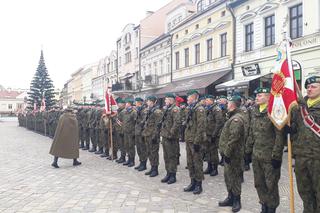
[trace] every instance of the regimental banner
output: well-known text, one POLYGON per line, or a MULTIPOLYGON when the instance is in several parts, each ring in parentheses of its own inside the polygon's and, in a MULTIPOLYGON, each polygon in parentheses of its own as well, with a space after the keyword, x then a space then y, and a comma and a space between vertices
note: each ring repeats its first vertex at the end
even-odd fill
POLYGON ((107 87, 105 94, 105 113, 108 114, 112 114, 117 112, 117 108, 118 110, 117 104, 111 92, 111 87, 107 87))

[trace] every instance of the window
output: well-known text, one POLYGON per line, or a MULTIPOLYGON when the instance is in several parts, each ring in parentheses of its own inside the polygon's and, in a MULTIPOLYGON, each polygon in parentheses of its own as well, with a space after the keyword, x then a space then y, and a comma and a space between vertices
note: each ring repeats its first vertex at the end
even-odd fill
POLYGON ((177 33, 175 37, 176 37, 177 40, 179 37, 179 35, 177 33))
POLYGON ((195 29, 198 29, 199 28, 199 24, 196 24, 195 27, 195 29))
POLYGON ((161 60, 159 61, 160 65, 160 74, 163 74, 163 60, 161 60))
POLYGON ((186 28, 185 33, 186 34, 188 34, 188 30, 186 28))
POLYGON ((275 44, 275 15, 272 15, 265 18, 265 46, 267 46, 275 44))
POLYGON ((253 23, 252 23, 245 25, 245 50, 246 52, 254 50, 253 49, 253 37, 254 33, 253 28, 253 23))
POLYGON ((199 43, 195 45, 195 64, 199 64, 200 62, 200 44, 199 43))
POLYGON ((8 104, 8 109, 12 110, 10 109, 12 109, 12 104, 8 104))
POLYGON ((302 4, 299 4, 295 6, 290 8, 290 37, 293 39, 298 38, 302 36, 303 26, 303 19, 302 8, 302 4))
POLYGON ((179 68, 179 59, 180 61, 179 56, 179 52, 177 52, 175 53, 176 65, 176 70, 180 69, 179 68))
POLYGON ((185 48, 187 49, 184 49, 185 57, 185 67, 188 67, 189 65, 189 48, 185 48))
POLYGON ((200 0, 197 5, 197 11, 202 11, 204 8, 204 0, 200 0))
POLYGON ((224 11, 221 12, 221 17, 224 17, 226 12, 224 11))
POLYGON ((154 62, 153 66, 154 64, 154 73, 157 74, 158 70, 157 66, 157 62, 154 62))
POLYGON ((136 58, 140 57, 139 56, 139 50, 136 46, 136 58))
POLYGON ((213 60, 212 59, 212 39, 208 39, 207 42, 207 61, 213 60))
POLYGON ((211 18, 208 18, 207 23, 210 24, 211 22, 211 18))
POLYGON ((131 61, 131 51, 130 51, 126 53, 125 56, 125 63, 130 63, 131 61))
POLYGON ((220 35, 221 49, 221 57, 223 57, 227 55, 227 33, 222 34, 220 35))

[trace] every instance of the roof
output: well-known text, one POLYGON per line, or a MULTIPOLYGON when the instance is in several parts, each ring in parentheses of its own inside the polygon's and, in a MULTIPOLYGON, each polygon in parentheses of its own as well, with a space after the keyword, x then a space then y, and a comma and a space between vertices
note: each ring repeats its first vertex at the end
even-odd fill
POLYGON ((163 34, 158 37, 149 43, 140 50, 142 51, 151 46, 168 37, 170 37, 170 34, 168 33, 164 33, 166 34, 163 34))
POLYGON ((249 0, 237 0, 233 2, 228 5, 232 8, 234 8, 248 1, 249 0))
POLYGON ((18 96, 23 92, 13 91, 2 90, 1 92, 0 90, 0 99, 14 99, 18 97, 16 96, 18 96))

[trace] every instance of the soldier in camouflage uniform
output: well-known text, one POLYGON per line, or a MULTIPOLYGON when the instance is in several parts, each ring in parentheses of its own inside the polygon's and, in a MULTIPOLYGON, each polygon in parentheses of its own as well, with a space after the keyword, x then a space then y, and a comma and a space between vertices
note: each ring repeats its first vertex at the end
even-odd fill
POLYGON ((171 184, 176 183, 176 176, 178 159, 179 151, 178 149, 179 145, 179 132, 181 124, 180 109, 175 103, 175 96, 171 93, 165 94, 165 109, 161 120, 159 126, 161 131, 160 134, 162 138, 163 152, 166 172, 167 172, 166 176, 160 181, 164 183, 171 184))
MULTIPOLYGON (((126 158, 124 144, 124 138, 123 129, 122 124, 123 126, 123 120, 125 104, 124 100, 122 98, 118 98, 116 99, 118 106, 118 108, 116 116, 113 117, 113 124, 115 132, 115 140, 113 140, 114 144, 113 146, 115 150, 120 150, 120 157, 116 162, 120 164, 126 162, 126 158)), ((115 154, 118 151, 114 151, 115 154)))
POLYGON ((89 103, 88 106, 88 108, 83 112, 84 116, 84 130, 85 130, 84 134, 85 144, 84 148, 81 149, 83 150, 89 150, 90 148, 90 124, 91 124, 90 122, 92 114, 92 107, 89 103))
MULTIPOLYGON (((247 101, 246 102, 245 106, 247 110, 248 115, 248 119, 249 127, 248 132, 250 132, 250 128, 251 124, 250 126, 251 118, 252 114, 255 108, 255 105, 254 100, 256 100, 252 97, 248 97, 247 101)), ((245 158, 244 172, 245 171, 249 171, 250 169, 250 164, 252 160, 251 157, 251 155, 247 155, 246 153, 245 158)), ((246 140, 246 147, 247 147, 250 141, 249 140, 249 136, 246 140)))
POLYGON ((96 114, 95 117, 95 135, 96 145, 98 148, 98 149, 95 153, 95 154, 100 155, 104 154, 103 153, 103 146, 97 146, 102 143, 100 142, 101 138, 101 132, 102 128, 100 126, 100 121, 102 117, 103 111, 103 109, 102 109, 100 104, 97 104, 97 109, 95 113, 96 114))
POLYGON ((90 134, 91 148, 89 151, 89 152, 93 152, 93 153, 97 151, 96 130, 96 123, 97 107, 95 106, 91 108, 91 113, 89 122, 90 134))
POLYGON ((81 106, 83 107, 80 107, 77 113, 77 117, 79 126, 79 132, 80 146, 79 148, 83 149, 85 146, 85 135, 86 131, 85 124, 86 113, 87 109, 86 106, 81 106))
MULTIPOLYGON (((223 116, 225 122, 227 117, 226 116, 228 111, 227 108, 227 97, 223 95, 222 95, 218 97, 217 102, 218 107, 221 109, 223 116)), ((221 151, 220 153, 221 157, 219 164, 219 165, 224 166, 224 161, 223 157, 224 158, 221 154, 221 151)))
POLYGON ((210 176, 214 176, 218 175, 218 170, 219 156, 218 151, 219 135, 224 123, 224 120, 221 109, 217 106, 214 105, 214 99, 212 95, 207 95, 206 98, 206 114, 207 124, 206 129, 207 139, 205 152, 208 165, 207 169, 204 172, 204 174, 210 174, 210 176))
POLYGON ((186 187, 184 189, 185 192, 193 192, 193 194, 200 194, 202 191, 202 181, 204 180, 203 167, 203 147, 207 139, 206 134, 206 117, 205 110, 198 100, 199 98, 199 94, 197 90, 193 90, 188 92, 188 102, 186 124, 185 136, 186 144, 187 162, 187 166, 189 171, 189 175, 191 179, 191 183, 186 187))
POLYGON ((252 162, 254 177, 255 188, 256 188, 262 208, 262 213, 275 213, 276 209, 279 205, 279 193, 278 184, 280 177, 281 166, 284 143, 283 134, 276 128, 268 117, 267 106, 270 95, 270 88, 259 88, 257 91, 256 102, 258 106, 252 110, 250 121, 250 130, 247 144, 246 145, 246 155, 252 155, 252 162))
POLYGON ((104 112, 101 117, 99 127, 100 125, 100 138, 98 146, 103 148, 104 149, 104 153, 99 157, 109 157, 109 138, 110 120, 110 115, 108 115, 104 112))
POLYGON ((148 157, 151 167, 149 171, 145 173, 145 175, 149 175, 150 177, 154 177, 158 175, 159 155, 159 153, 160 133, 158 129, 158 125, 160 121, 162 116, 162 112, 161 111, 156 105, 157 98, 154 96, 150 96, 148 97, 147 98, 147 106, 148 106, 144 123, 144 128, 142 134, 147 145, 148 157))
POLYGON ((127 154, 128 158, 126 162, 122 164, 129 167, 131 167, 135 165, 135 138, 134 140, 135 132, 135 125, 136 121, 137 113, 134 107, 132 106, 134 101, 130 98, 126 98, 128 99, 125 99, 126 104, 124 112, 123 121, 123 122, 124 142, 126 154, 127 154))
POLYGON ((181 122, 182 126, 181 124, 180 131, 180 140, 181 142, 185 142, 184 134, 185 132, 185 125, 182 125, 185 124, 186 118, 186 110, 187 104, 183 102, 183 103, 180 104, 180 114, 181 122))
POLYGON ((138 97, 136 98, 135 99, 135 103, 136 107, 135 108, 137 113, 136 116, 135 121, 136 119, 135 126, 135 142, 140 163, 139 165, 134 168, 139 171, 143 171, 146 170, 147 156, 147 147, 143 137, 142 136, 142 131, 144 126, 145 114, 145 110, 143 106, 144 99, 138 97))
POLYGON ((320 213, 320 141, 320 137, 311 130, 312 127, 307 127, 304 122, 304 119, 301 114, 301 107, 306 107, 309 114, 318 126, 320 123, 320 76, 310 76, 305 83, 305 87, 307 90, 307 95, 304 99, 300 97, 299 103, 299 107, 295 107, 292 112, 291 126, 292 130, 289 132, 290 128, 286 127, 286 133, 293 133, 293 155, 295 159, 295 171, 298 191, 303 203, 304 208, 303 213, 320 213))
POLYGON ((228 197, 223 201, 219 202, 219 206, 232 206, 232 211, 236 212, 240 211, 241 207, 241 176, 243 171, 245 147, 245 134, 244 119, 241 111, 239 108, 241 104, 241 96, 232 96, 228 103, 228 116, 229 118, 224 125, 221 134, 219 141, 219 148, 221 153, 224 157, 224 176, 226 187, 228 191, 228 197))
POLYGON ((49 137, 53 138, 54 134, 53 125, 55 114, 55 110, 54 108, 50 110, 49 111, 48 117, 48 121, 49 131, 48 129, 49 133, 49 137))

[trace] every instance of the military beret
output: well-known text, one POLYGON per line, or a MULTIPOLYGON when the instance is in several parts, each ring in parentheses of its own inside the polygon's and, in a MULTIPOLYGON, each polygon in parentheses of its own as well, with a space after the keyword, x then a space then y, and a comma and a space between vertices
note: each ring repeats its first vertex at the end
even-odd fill
POLYGON ((144 102, 144 100, 142 98, 138 97, 134 99, 136 100, 134 101, 139 102, 144 102))
POLYGON ((255 94, 266 93, 270 93, 270 88, 268 88, 258 87, 254 92, 255 94))
POLYGON ((306 89, 308 85, 314 83, 320 83, 320 76, 312 76, 308 78, 307 78, 305 82, 305 87, 306 89))
POLYGON ((228 101, 234 102, 237 106, 240 106, 242 101, 241 96, 237 95, 235 95, 230 97, 229 96, 228 101))
POLYGON ((176 96, 172 93, 166 93, 165 96, 167 98, 175 98, 176 96))
POLYGON ((126 98, 125 101, 125 103, 128 103, 133 104, 134 100, 130 98, 126 98))
POLYGON ((152 95, 151 95, 147 97, 147 100, 155 102, 157 99, 157 97, 152 95))
POLYGON ((116 100, 117 103, 125 103, 125 102, 122 98, 118 97, 116 100))
POLYGON ((195 94, 200 95, 200 93, 196 90, 191 90, 187 92, 187 96, 190 96, 195 94))
POLYGON ((207 100, 208 99, 214 99, 214 96, 209 94, 205 96, 207 100))
POLYGON ((226 99, 228 98, 224 95, 220 95, 219 98, 220 99, 226 99))
POLYGON ((206 99, 206 97, 204 96, 200 96, 202 97, 199 97, 200 102, 201 101, 206 99))

